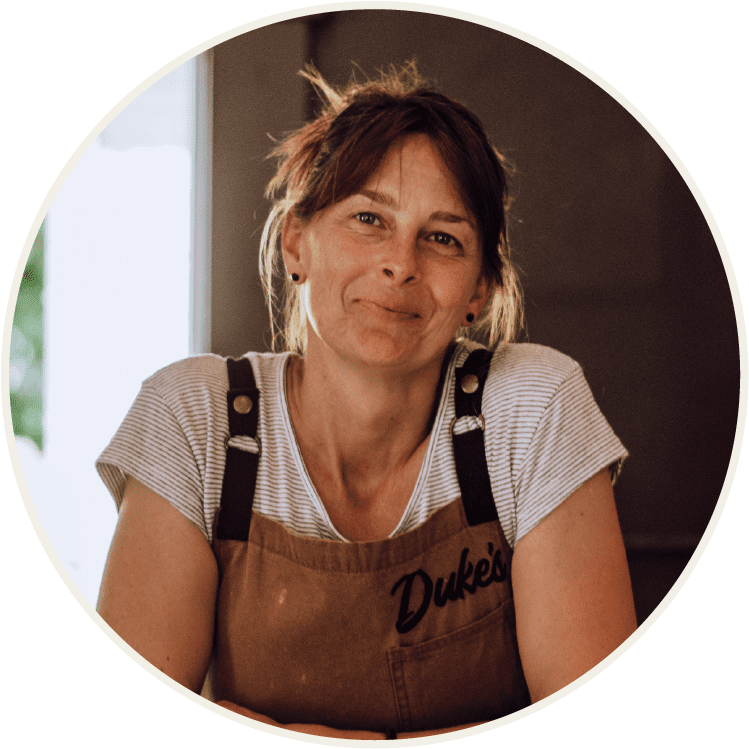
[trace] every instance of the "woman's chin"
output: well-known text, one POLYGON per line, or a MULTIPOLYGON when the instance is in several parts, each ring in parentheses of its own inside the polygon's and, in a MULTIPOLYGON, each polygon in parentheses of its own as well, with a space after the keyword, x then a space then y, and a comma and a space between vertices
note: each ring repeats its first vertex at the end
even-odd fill
POLYGON ((358 333, 356 344, 349 353, 348 359, 357 361, 366 366, 381 369, 398 369, 404 367, 411 368, 424 359, 426 353, 423 349, 422 342, 418 337, 411 335, 395 335, 378 331, 369 330, 358 333))
POLYGON ((340 360, 350 364, 382 370, 411 370, 420 368, 432 361, 436 362, 436 366, 440 366, 450 341, 432 341, 421 335, 410 326, 406 329, 399 330, 396 326, 363 326, 358 329, 341 329, 334 333, 328 329, 327 335, 321 335, 317 329, 307 330, 312 334, 308 340, 308 356, 321 342, 323 348, 333 353, 340 360))

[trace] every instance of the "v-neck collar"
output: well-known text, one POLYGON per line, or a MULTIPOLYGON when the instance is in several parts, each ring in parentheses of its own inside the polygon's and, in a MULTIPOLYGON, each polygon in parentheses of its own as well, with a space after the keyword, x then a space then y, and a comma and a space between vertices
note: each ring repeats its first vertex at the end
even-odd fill
MULTIPOLYGON (((292 456, 312 504, 336 539, 348 543, 355 543, 340 533, 331 520, 305 465, 299 446, 291 418, 287 390, 287 375, 291 352, 287 352, 281 359, 277 374, 276 385, 282 406, 282 419, 287 438, 291 447, 292 456)), ((452 382, 454 369, 462 346, 455 344, 446 357, 447 365, 443 370, 441 381, 441 392, 430 434, 426 453, 409 500, 395 528, 387 538, 393 538, 402 532, 403 526, 413 507, 418 501, 429 474, 437 442, 437 437, 443 424, 450 395, 448 384, 452 382)))

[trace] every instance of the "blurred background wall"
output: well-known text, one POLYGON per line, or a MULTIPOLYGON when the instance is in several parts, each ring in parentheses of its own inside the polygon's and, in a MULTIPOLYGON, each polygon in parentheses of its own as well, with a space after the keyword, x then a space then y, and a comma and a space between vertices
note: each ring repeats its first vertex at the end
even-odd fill
POLYGON ((528 324, 524 339, 558 348, 581 363, 602 411, 632 454, 615 489, 640 622, 647 618, 681 574, 708 523, 720 493, 733 446, 738 406, 739 370, 738 335, 730 293, 719 252, 697 204, 673 164, 643 127, 602 89, 563 62, 512 36, 459 20, 414 12, 374 10, 328 13, 268 26, 230 40, 213 49, 213 196, 209 349, 224 356, 269 348, 269 334, 257 270, 257 248, 268 205, 262 194, 274 168, 265 158, 274 138, 301 125, 317 109, 314 94, 296 73, 305 62, 313 62, 332 84, 345 85, 356 65, 371 76, 380 68, 416 59, 421 74, 477 113, 495 145, 515 164, 510 235, 514 256, 523 272, 528 324))

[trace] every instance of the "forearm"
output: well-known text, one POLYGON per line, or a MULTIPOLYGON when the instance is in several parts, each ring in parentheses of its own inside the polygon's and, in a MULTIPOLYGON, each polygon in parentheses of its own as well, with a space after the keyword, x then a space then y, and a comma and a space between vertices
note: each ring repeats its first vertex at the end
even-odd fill
MULTIPOLYGON (((282 724, 267 716, 255 712, 226 700, 216 703, 220 706, 239 714, 265 724, 307 734, 333 738, 365 740, 385 740, 387 735, 383 732, 339 729, 317 724, 282 724)), ((482 724, 480 722, 439 729, 398 733, 395 738, 401 739, 425 737, 447 733, 471 727, 482 724)))
POLYGON ((231 702, 227 700, 217 702, 219 706, 267 725, 284 728, 292 731, 331 738, 366 740, 384 740, 386 737, 384 732, 377 732, 361 730, 351 730, 339 729, 317 724, 304 724, 298 723, 282 724, 267 716, 260 714, 231 702))
POLYGON ((473 727, 478 725, 482 725, 483 722, 477 722, 451 727, 437 729, 418 731, 414 731, 398 733, 396 737, 398 739, 405 739, 426 737, 448 733, 473 727))

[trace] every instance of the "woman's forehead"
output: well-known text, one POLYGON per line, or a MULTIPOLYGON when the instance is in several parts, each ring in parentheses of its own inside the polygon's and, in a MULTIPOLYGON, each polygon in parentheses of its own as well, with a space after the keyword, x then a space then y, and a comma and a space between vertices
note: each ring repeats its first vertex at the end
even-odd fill
POLYGON ((453 211, 471 214, 463 199, 456 179, 449 169, 436 142, 426 134, 415 134, 399 139, 389 148, 377 168, 373 170, 356 192, 365 195, 376 195, 379 201, 394 208, 403 189, 412 190, 421 188, 421 192, 429 192, 433 197, 451 205, 453 211))

